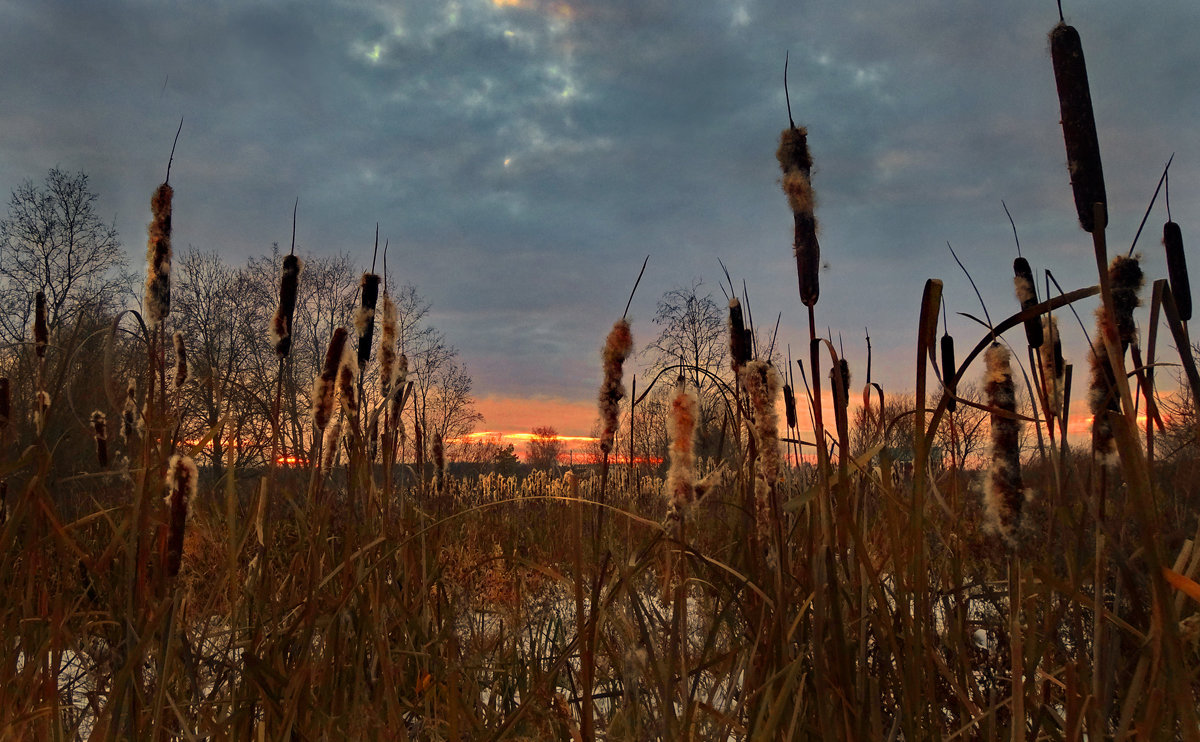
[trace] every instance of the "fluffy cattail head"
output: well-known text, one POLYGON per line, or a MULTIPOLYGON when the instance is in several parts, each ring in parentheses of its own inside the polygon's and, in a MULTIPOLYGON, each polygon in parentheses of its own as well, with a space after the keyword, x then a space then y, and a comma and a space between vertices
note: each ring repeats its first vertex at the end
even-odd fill
POLYGON ((1136 326, 1133 315, 1135 308, 1140 306, 1140 292, 1143 284, 1144 274, 1140 267, 1140 255, 1129 257, 1118 254, 1111 262, 1109 270, 1109 278, 1115 317, 1113 324, 1123 351, 1128 348, 1136 333, 1136 326))
POLYGON ((820 252, 816 234, 816 225, 814 213, 815 200, 810 180, 812 162, 807 143, 807 129, 790 127, 782 132, 777 156, 783 175, 782 184, 794 217, 794 252, 797 266, 800 296, 806 306, 813 307, 819 299, 820 252))
POLYGON ((280 283, 279 302, 270 326, 270 339, 275 348, 276 353, 281 359, 289 354, 292 341, 292 325, 297 297, 299 276, 303 269, 302 261, 293 254, 284 257, 280 283))
POLYGON ((615 323, 607 338, 602 354, 604 376, 599 395, 599 405, 602 427, 599 444, 602 452, 609 453, 612 449, 618 422, 620 401, 625 395, 625 389, 622 382, 623 364, 632 350, 632 342, 631 329, 628 321, 623 318, 615 323))
MULTIPOLYGON (((1022 310, 1035 306, 1038 302, 1031 269, 1027 260, 1021 256, 1014 260, 1014 281, 1015 293, 1022 310)), ((1024 323, 1029 346, 1036 349, 1042 345, 1043 341, 1042 326, 1039 318, 1036 317, 1028 320, 1024 323)))
POLYGON ((993 409, 990 414, 991 464, 984 483, 985 527, 1011 544, 1018 529, 1021 510, 1025 497, 1020 468, 1019 439, 1020 426, 1018 420, 1008 415, 1015 415, 1016 402, 1009 351, 997 341, 990 345, 985 353, 986 374, 984 387, 987 403, 993 409))
POLYGON ((98 461, 101 468, 106 468, 108 464, 107 437, 107 419, 104 412, 97 410, 92 413, 91 418, 91 425, 93 429, 93 433, 96 443, 98 461))
POLYGON ((780 384, 779 376, 774 367, 763 361, 755 360, 747 363, 741 372, 741 382, 749 400, 752 416, 751 429, 756 445, 757 463, 755 485, 756 516, 759 538, 765 540, 770 537, 773 500, 780 470, 778 423, 776 405, 780 384))
POLYGON ((196 493, 198 484, 198 471, 194 462, 189 456, 177 454, 172 456, 169 462, 166 483, 167 494, 165 498, 169 511, 168 524, 166 569, 168 577, 174 578, 179 572, 182 560, 185 528, 189 510, 189 503, 196 493))
POLYGON ((121 439, 123 443, 128 443, 134 434, 136 429, 135 424, 135 417, 137 409, 136 398, 136 380, 130 379, 127 384, 125 400, 122 411, 121 430, 121 439))
POLYGON ((1092 450, 1104 457, 1115 454, 1114 434, 1108 414, 1120 412, 1120 403, 1116 388, 1116 378, 1106 349, 1098 338, 1094 343, 1089 355, 1090 375, 1088 395, 1089 408, 1093 416, 1092 439, 1092 450))
POLYGON ((172 201, 173 189, 164 182, 155 192, 152 198, 152 220, 148 228, 147 263, 147 273, 143 303, 147 323, 152 327, 157 327, 170 312, 170 277, 172 253, 171 244, 172 201))
POLYGON ((382 327, 379 356, 380 369, 380 391, 381 397, 386 399, 393 386, 396 361, 396 355, 395 350, 398 331, 397 312, 395 305, 390 296, 385 291, 383 295, 382 318, 382 327))
POLYGON ((371 273, 364 273, 361 280, 361 305, 355 316, 355 325, 359 338, 357 358, 357 363, 360 370, 364 368, 369 360, 374 328, 374 317, 378 299, 378 293, 381 279, 379 275, 371 273))
POLYGON ((1180 319, 1185 322, 1191 320, 1192 310, 1192 304, 1189 278, 1187 269, 1180 226, 1171 220, 1164 224, 1163 241, 1166 253, 1169 283, 1176 305, 1180 319))
POLYGON ((47 419, 47 415, 51 405, 51 398, 48 392, 44 391, 39 391, 35 397, 34 416, 35 429, 40 436, 44 431, 47 419))
POLYGON ((734 297, 729 303, 730 343, 731 366, 735 375, 745 363, 750 360, 751 352, 744 323, 743 312, 738 298, 734 297))
POLYGON ((337 381, 338 393, 347 415, 352 418, 356 416, 358 412, 357 382, 358 374, 358 368, 355 356, 349 345, 346 343, 341 362, 338 368, 337 381))
POLYGON ((336 459, 339 444, 341 440, 342 423, 339 419, 327 428, 323 437, 321 466, 324 470, 328 471, 333 465, 336 459))
POLYGON ((40 359, 45 358, 49 338, 45 292, 37 291, 35 298, 34 344, 36 356, 40 359))
POLYGON ((314 424, 318 430, 324 430, 329 422, 333 408, 335 384, 347 343, 348 331, 340 326, 334 332, 325 356, 321 374, 315 379, 311 399, 314 424))
POLYGON ((685 507, 693 501, 695 482, 695 440, 699 410, 699 400, 696 392, 687 385, 682 375, 677 383, 672 397, 668 425, 670 440, 670 466, 666 483, 667 494, 669 501, 669 511, 677 522, 681 522, 685 507))
POLYGON ((173 335, 173 343, 175 354, 175 367, 174 382, 176 389, 182 388, 188 378, 188 367, 186 350, 182 332, 177 330, 173 335))
MULTIPOLYGON (((1052 61, 1060 105, 1061 118, 1069 172, 1079 223, 1088 232, 1094 231, 1094 204, 1107 202, 1097 134, 1086 68, 1079 33, 1072 27, 1059 22, 1050 33, 1052 61)), ((1103 216, 1107 222, 1107 211, 1103 216)))
POLYGON ((1063 402, 1062 398, 1065 368, 1060 337, 1056 318, 1050 315, 1042 315, 1043 334, 1045 339, 1038 351, 1039 368, 1047 399, 1049 417, 1061 417, 1063 402))

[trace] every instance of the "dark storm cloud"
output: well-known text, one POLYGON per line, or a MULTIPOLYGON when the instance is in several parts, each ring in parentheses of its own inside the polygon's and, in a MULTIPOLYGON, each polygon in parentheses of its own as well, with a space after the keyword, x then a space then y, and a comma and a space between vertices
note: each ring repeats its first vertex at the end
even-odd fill
MULTIPOLYGON (((1011 305, 1012 236, 998 202, 1007 200, 1035 268, 1050 267, 1076 285, 1091 281, 1087 238, 1074 223, 1046 37, 1057 17, 1047 4, 876 3, 488 0, 435 3, 131 2, 19 2, 0 10, 0 188, 9 188, 54 166, 87 170, 135 259, 141 252, 149 193, 160 179, 179 115, 187 116, 174 170, 178 243, 217 249, 234 261, 288 239, 291 199, 300 196, 299 242, 307 251, 350 251, 367 263, 376 221, 392 243, 388 266, 434 301, 434 320, 463 352, 481 393, 546 395, 588 399, 598 380, 598 345, 623 306, 643 256, 653 255, 633 308, 635 339, 647 342, 657 296, 700 275, 719 299, 717 257, 748 283, 760 323, 783 312, 781 336, 799 344, 803 324, 790 251, 790 223, 773 154, 786 118, 781 74, 784 51, 791 52, 791 105, 798 125, 809 126, 825 272, 817 322, 855 338, 852 360, 861 366, 861 328, 870 324, 876 353, 907 369, 923 279, 943 277, 950 309, 976 312, 974 295, 948 259, 947 239, 965 256, 996 315, 1011 305)), ((1200 22, 1200 10, 1183 0, 1144 8, 1104 2, 1076 9, 1091 74, 1116 241, 1129 240, 1166 156, 1176 150, 1172 207, 1194 212, 1200 150, 1191 128, 1200 108, 1194 77, 1200 51, 1186 36, 1200 22)), ((1144 238, 1149 271, 1158 260, 1153 239, 1144 238)), ((889 384, 901 389, 912 382, 899 370, 889 384)))

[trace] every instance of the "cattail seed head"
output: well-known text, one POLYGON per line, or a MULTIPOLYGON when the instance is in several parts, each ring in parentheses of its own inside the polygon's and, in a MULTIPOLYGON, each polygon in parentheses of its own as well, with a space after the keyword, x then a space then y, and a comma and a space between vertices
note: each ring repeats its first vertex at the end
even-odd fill
POLYGON ((777 156, 783 175, 782 184, 794 217, 794 252, 797 266, 800 296, 805 306, 812 307, 817 303, 819 296, 820 249, 817 239, 814 211, 815 201, 810 179, 812 162, 807 143, 807 129, 790 127, 782 131, 777 156))
POLYGON ((303 269, 303 262, 294 255, 290 254, 284 257, 280 282, 279 303, 271 322, 269 335, 271 343, 274 345, 277 356, 284 358, 289 354, 292 341, 292 325, 297 297, 299 276, 303 269))
POLYGON ((164 183, 157 188, 152 198, 152 220, 148 229, 149 236, 147 250, 147 273, 143 303, 147 324, 152 327, 157 327, 170 312, 170 277, 172 253, 171 242, 173 190, 168 184, 164 183))
MULTIPOLYGON (((1094 205, 1098 203, 1107 204, 1097 133, 1081 41, 1075 28, 1060 22, 1050 33, 1052 61, 1059 101, 1069 171, 1079 223, 1085 231, 1092 232, 1094 228, 1094 205)), ((1107 222, 1107 210, 1103 216, 1107 222)))
POLYGON ((189 503, 196 493, 198 485, 198 472, 194 461, 186 455, 174 454, 169 461, 166 483, 167 494, 165 500, 169 510, 168 524, 166 569, 168 577, 173 578, 178 575, 181 566, 184 540, 184 533, 189 511, 189 503))
POLYGON ((336 459, 341 438, 342 424, 340 419, 326 428, 322 444, 322 468, 327 471, 332 467, 336 459))
POLYGON ((734 296, 729 303, 730 343, 731 366, 735 375, 751 356, 751 349, 748 343, 742 308, 738 299, 734 296))
POLYGON ((45 358, 49 338, 46 300, 44 292, 38 291, 35 296, 35 311, 34 338, 35 354, 40 360, 45 358))
POLYGON ((135 418, 137 410, 136 397, 136 380, 130 379, 127 384, 125 400, 122 412, 121 437, 122 442, 128 444, 135 431, 135 418))
POLYGON ((359 367, 355 356, 348 343, 344 347, 342 359, 338 369, 337 382, 339 396, 348 416, 352 418, 358 414, 357 380, 359 367))
POLYGON ((625 389, 622 382, 623 364, 632 350, 632 342, 631 329, 628 321, 623 318, 615 323, 607 338, 602 354, 604 376, 599 396, 599 408, 602 424, 602 428, 599 445, 602 452, 609 453, 612 449, 618 422, 620 401, 625 395, 625 389))
POLYGON ((797 414, 796 401, 793 389, 790 384, 783 384, 783 393, 785 405, 785 409, 786 421, 788 429, 796 429, 798 426, 798 419, 797 414))
POLYGON ((666 482, 666 493, 669 501, 668 522, 676 531, 683 520, 686 508, 694 500, 695 474, 695 440, 699 410, 699 400, 696 392, 688 387, 685 379, 681 376, 677 383, 672 397, 668 424, 670 440, 670 465, 666 482))
POLYGON ((836 366, 830 369, 829 374, 835 406, 839 409, 845 411, 848 407, 848 397, 851 378, 850 369, 847 361, 843 357, 838 361, 836 366))
POLYGON ((1020 425, 1018 419, 997 413, 1001 411, 1015 415, 1016 401, 1009 351, 997 341, 990 345, 985 353, 986 374, 984 387, 987 403, 993 410, 990 414, 991 464, 984 483, 985 527, 1011 545, 1014 541, 1025 496, 1020 467, 1019 442, 1020 425))
MULTIPOLYGON (((1109 275, 1115 319, 1112 324, 1121 343, 1122 351, 1126 350, 1135 337, 1136 329, 1133 312, 1141 303, 1139 295, 1143 285, 1144 274, 1140 267, 1140 255, 1129 257, 1118 254, 1110 264, 1109 275)), ((1107 329, 1109 323, 1103 323, 1107 329)))
POLYGON ((107 468, 108 464, 107 437, 107 419, 104 412, 97 410, 92 413, 91 418, 91 423, 96 444, 98 462, 101 468, 107 468))
POLYGON ((47 420, 47 415, 51 405, 51 398, 48 392, 43 390, 37 393, 33 412, 34 416, 35 429, 39 435, 43 433, 47 420))
MULTIPOLYGON (((1014 284, 1016 296, 1022 310, 1024 310, 1037 305, 1038 301, 1031 269, 1027 260, 1021 256, 1014 260, 1014 284)), ((1040 318, 1034 318, 1024 321, 1025 329, 1029 346, 1036 349, 1042 346, 1043 340, 1042 328, 1040 318)))
POLYGON ((780 378, 774 367, 763 361, 755 360, 747 363, 742 370, 741 382, 749 399, 752 417, 751 430, 755 440, 757 460, 755 486, 756 514, 759 537, 765 541, 770 538, 773 501, 780 471, 780 456, 776 400, 779 394, 780 378))
POLYGON ((348 331, 340 326, 334 332, 326 353, 321 374, 315 379, 311 397, 314 425, 319 430, 325 430, 332 414, 334 399, 335 383, 347 343, 348 331))
POLYGON ((1045 341, 1038 350, 1039 367, 1047 399, 1049 417, 1061 417, 1063 404, 1062 398, 1065 368, 1061 342, 1056 318, 1050 315, 1042 315, 1042 324, 1045 341))
POLYGON ((174 382, 176 390, 182 388, 188 378, 188 367, 186 350, 182 332, 177 330, 173 335, 173 343, 175 355, 175 367, 174 382))
POLYGON ((381 279, 379 275, 371 273, 364 273, 361 280, 361 305, 355 316, 355 325, 359 340, 357 358, 357 363, 360 370, 364 368, 369 360, 374 328, 374 318, 381 279))
MULTIPOLYGON (((1092 431, 1092 447, 1094 452, 1104 457, 1115 455, 1115 445, 1114 434, 1108 414, 1121 412, 1116 387, 1116 378, 1107 352, 1101 341, 1097 338, 1089 354, 1090 377, 1088 393, 1089 408, 1093 416, 1092 431)), ((1104 328, 1097 328, 1101 333, 1104 328)))
POLYGON ((941 368, 945 390, 950 396, 947 403, 947 410, 953 413, 956 409, 957 379, 957 368, 955 358, 953 337, 946 333, 940 339, 941 368))
POLYGON ((434 467, 434 489, 437 494, 443 494, 446 483, 446 465, 443 439, 441 433, 435 433, 432 440, 431 449, 434 467))
POLYGON ((396 362, 396 341, 398 332, 397 311, 394 303, 388 293, 384 292, 382 302, 382 328, 379 355, 380 373, 380 397, 386 399, 393 387, 396 362))
POLYGON ((1180 320, 1189 321, 1192 315, 1192 302, 1189 279, 1183 245, 1181 230, 1178 224, 1172 221, 1164 223, 1163 239, 1166 255, 1169 282, 1180 320))

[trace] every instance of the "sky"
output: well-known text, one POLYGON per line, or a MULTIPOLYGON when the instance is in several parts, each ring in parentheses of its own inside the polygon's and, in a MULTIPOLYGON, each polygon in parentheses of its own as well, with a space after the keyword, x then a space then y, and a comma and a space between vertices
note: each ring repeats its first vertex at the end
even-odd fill
MULTIPOLYGON (((180 116, 185 119, 173 166, 175 246, 217 250, 234 264, 290 239, 292 203, 299 198, 297 247, 312 254, 349 251, 368 265, 376 226, 390 241, 389 268, 433 303, 431 320, 462 353, 487 430, 513 432, 549 424, 565 434, 586 435, 592 426, 604 336, 623 310, 643 259, 651 257, 629 312, 637 348, 653 340, 655 305, 664 292, 700 280, 722 306, 720 259, 747 289, 757 324, 780 322, 779 345, 802 348, 808 333, 791 251, 791 219, 774 154, 787 118, 782 77, 787 53, 793 118, 808 129, 823 262, 816 324, 841 337, 858 389, 865 380, 865 329, 870 329, 873 379, 895 393, 914 388, 917 315, 926 278, 943 279, 951 333, 964 354, 984 330, 956 312, 982 313, 973 290, 945 247, 950 241, 975 279, 994 320, 1014 312, 1011 264, 1017 250, 1000 201, 1007 202, 1033 270, 1052 269, 1065 290, 1096 283, 1091 238, 1076 224, 1046 34, 1059 19, 1053 2, 726 0, 505 0, 284 2, 279 0, 125 1, 0 0, 0 194, 58 168, 85 171, 136 266, 143 262, 149 196, 160 181, 180 116)), ((1109 246, 1127 249, 1169 155, 1172 213, 1189 245, 1200 200, 1200 43, 1200 2, 1066 1, 1064 11, 1083 39, 1109 197, 1109 246)), ((1149 281, 1166 274, 1160 239, 1165 213, 1161 196, 1139 243, 1149 281)), ((1068 360, 1086 369, 1081 330, 1064 322, 1068 360)), ((1079 311, 1090 330, 1093 301, 1079 311)))

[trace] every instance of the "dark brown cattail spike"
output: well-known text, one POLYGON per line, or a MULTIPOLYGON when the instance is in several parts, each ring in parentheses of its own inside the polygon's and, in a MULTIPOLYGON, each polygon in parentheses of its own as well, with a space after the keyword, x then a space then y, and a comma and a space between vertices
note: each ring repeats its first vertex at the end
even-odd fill
POLYGON ((850 382, 850 369, 847 361, 843 358, 838 360, 837 365, 833 368, 831 368, 829 373, 831 384, 831 388, 835 404, 839 409, 844 410, 848 408, 848 393, 850 382))
POLYGON ((820 252, 816 234, 816 225, 814 213, 814 195, 810 180, 812 163, 807 144, 807 128, 790 127, 782 132, 777 156, 783 175, 782 184, 794 216, 794 252, 797 264, 800 296, 804 305, 810 307, 817 303, 819 295, 820 252))
POLYGON ((173 334, 173 343, 175 354, 175 372, 174 381, 176 389, 182 388, 188 378, 188 367, 186 349, 184 343, 182 332, 177 330, 173 334))
POLYGON ((298 290, 298 279, 303 267, 302 261, 294 255, 284 256, 280 285, 279 303, 271 324, 270 334, 278 358, 288 357, 292 343, 292 325, 298 290))
POLYGON ((623 384, 623 364, 632 351, 632 342, 631 329, 627 320, 623 318, 616 322, 607 337, 602 353, 604 375, 599 395, 599 409, 602 425, 599 447, 605 455, 612 451, 618 421, 620 400, 625 396, 625 388, 623 384))
POLYGON ((373 273, 364 273, 361 282, 361 305, 355 317, 355 325, 359 339, 357 357, 358 367, 360 371, 364 368, 369 360, 375 322, 374 317, 377 304, 380 281, 380 276, 373 273))
POLYGON ((311 398, 314 424, 318 430, 324 431, 332 415, 335 385, 346 344, 348 333, 345 328, 340 327, 335 330, 326 353, 321 374, 315 379, 311 398))
MULTIPOLYGON (((1014 260, 1014 283, 1016 296, 1023 311, 1037 305, 1038 301, 1030 265, 1024 257, 1019 257, 1014 260)), ((1035 349, 1040 348, 1043 342, 1043 335, 1041 322, 1038 316, 1025 321, 1024 325, 1029 346, 1035 349)))
POLYGON ((946 392, 950 395, 947 404, 947 410, 953 413, 956 409, 956 402, 957 384, 954 345, 952 336, 945 332, 940 340, 941 369, 943 377, 943 384, 946 392))
POLYGON ((91 423, 96 444, 98 462, 101 468, 107 468, 108 464, 107 435, 107 422, 105 413, 97 410, 92 413, 91 419, 91 423))
POLYGON ((751 357, 750 348, 747 343, 746 330, 741 305, 738 299, 735 297, 730 300, 729 307, 731 368, 736 374, 740 369, 751 357))
POLYGON ((1014 416, 1016 400, 1009 351, 999 343, 992 343, 985 353, 986 376, 984 389, 988 405, 993 409, 990 416, 991 465, 985 481, 985 508, 987 528, 1000 536, 1008 544, 1013 545, 1018 530, 1022 506, 1025 496, 1020 467, 1019 443, 1020 423, 1014 416))
POLYGON ((35 297, 35 316, 34 331, 35 353, 40 360, 45 358, 49 338, 46 301, 44 292, 38 291, 35 297))
POLYGON ((783 385, 783 393, 785 405, 785 411, 787 426, 790 429, 796 429, 798 425, 796 402, 793 389, 790 384, 783 385))
POLYGON ((1192 304, 1190 286, 1180 226, 1172 221, 1167 221, 1164 226, 1163 235, 1163 242, 1166 253, 1169 283, 1176 305, 1180 319, 1185 322, 1190 320, 1192 313, 1192 304))
POLYGON ((1092 232, 1094 228, 1094 205, 1098 203, 1107 204, 1097 133, 1081 41, 1077 29, 1060 22, 1050 33, 1052 60, 1059 100, 1068 165, 1079 222, 1085 231, 1092 232))
POLYGON ((172 579, 179 574, 182 560, 185 527, 188 515, 189 503, 196 493, 198 482, 198 474, 196 466, 190 457, 177 454, 171 457, 166 480, 167 492, 165 499, 169 509, 167 542, 166 567, 167 576, 172 579))
POLYGON ((170 312, 170 277, 172 253, 171 244, 173 189, 164 182, 156 190, 152 198, 152 219, 148 230, 149 236, 147 250, 147 274, 143 304, 147 323, 152 327, 157 327, 170 312))

